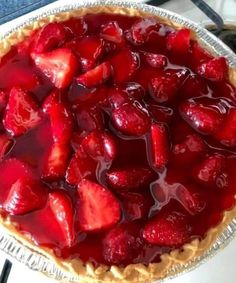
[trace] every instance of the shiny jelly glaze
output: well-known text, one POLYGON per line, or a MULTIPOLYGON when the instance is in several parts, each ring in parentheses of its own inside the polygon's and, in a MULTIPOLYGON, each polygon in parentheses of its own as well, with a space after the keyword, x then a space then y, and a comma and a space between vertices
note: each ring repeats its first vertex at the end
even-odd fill
MULTIPOLYGON (((117 158, 110 164, 101 164, 96 181, 103 185, 108 186, 105 176, 106 170, 128 167, 134 165, 148 166, 153 172, 153 182, 144 189, 134 193, 144 196, 148 206, 148 211, 142 219, 132 219, 123 206, 122 196, 114 192, 121 203, 122 215, 120 222, 134 233, 141 243, 138 253, 126 263, 142 263, 159 262, 161 254, 171 251, 174 247, 153 245, 145 241, 142 237, 143 228, 147 220, 164 208, 170 211, 179 211, 185 213, 191 226, 191 235, 189 239, 197 237, 202 238, 209 229, 220 222, 224 211, 233 208, 236 188, 235 168, 236 164, 236 147, 227 148, 208 135, 199 134, 183 120, 179 113, 178 108, 181 101, 194 97, 202 96, 214 103, 224 103, 225 99, 230 102, 231 108, 236 107, 236 96, 234 87, 226 80, 216 83, 200 77, 205 87, 203 92, 194 93, 194 90, 186 88, 186 80, 195 73, 192 69, 191 54, 180 56, 175 56, 168 51, 165 43, 166 35, 174 29, 160 24, 160 31, 152 33, 145 44, 137 45, 126 42, 131 50, 138 53, 149 52, 164 54, 169 58, 165 70, 175 73, 182 81, 182 85, 179 89, 177 98, 169 103, 157 103, 149 94, 148 82, 159 73, 157 69, 148 65, 140 55, 139 68, 129 81, 142 84, 146 93, 140 102, 143 107, 155 109, 155 105, 161 105, 161 113, 157 111, 157 118, 155 118, 155 111, 149 113, 151 119, 163 122, 168 129, 171 151, 169 161, 165 167, 158 170, 151 167, 149 138, 146 134, 139 137, 128 137, 115 130, 111 123, 110 110, 102 102, 107 99, 106 87, 115 87, 111 80, 94 90, 91 96, 89 90, 73 81, 71 86, 62 90, 64 101, 76 117, 78 111, 89 108, 91 109, 98 108, 103 116, 105 128, 112 132, 116 137, 118 148, 117 158), (214 153, 218 153, 226 157, 227 184, 221 188, 211 187, 205 187, 197 183, 192 175, 192 169, 207 156, 214 153), (188 157, 181 161, 174 155, 173 150, 175 145, 184 141, 187 135, 198 134, 204 141, 206 145, 205 151, 192 159, 188 157), (173 188, 180 185, 194 187, 202 199, 203 206, 198 213, 190 213, 179 200, 173 188), (157 187, 163 188, 164 200, 155 196, 157 187), (162 113, 168 113, 167 117, 162 113)), ((33 241, 40 246, 52 248, 57 256, 63 258, 80 258, 85 262, 89 260, 96 264, 103 263, 110 264, 103 258, 103 240, 107 230, 95 233, 79 233, 78 238, 77 244, 70 248, 62 246, 59 239, 55 235, 59 234, 60 226, 55 222, 51 223, 52 213, 48 208, 44 208, 21 216, 10 216, 22 233, 30 234, 33 241)), ((14 138, 14 145, 11 150, 3 159, 14 157, 23 161, 30 165, 39 176, 46 153, 52 143, 52 138, 49 121, 46 117, 42 123, 22 136, 14 138)), ((28 53, 18 54, 17 48, 13 48, 3 59, 0 65, 0 89, 8 92, 15 73, 11 73, 12 68, 23 67, 39 77, 39 84, 29 89, 32 95, 40 105, 54 87, 34 65, 28 53)), ((115 20, 124 31, 128 31, 137 18, 117 15, 99 15, 85 15, 84 20, 88 27, 86 35, 98 35, 102 25, 115 20)), ((76 203, 76 188, 67 184, 64 178, 56 182, 50 182, 42 181, 52 190, 60 189, 66 191, 76 203)), ((103 61, 110 58, 114 51, 110 48, 103 56, 103 61)), ((76 139, 72 139, 71 144, 72 148, 76 148, 76 139)), ((6 132, 1 122, 1 133, 6 132)), ((74 130, 80 134, 79 126, 74 130)), ((125 66, 126 62, 119 62, 125 66)))

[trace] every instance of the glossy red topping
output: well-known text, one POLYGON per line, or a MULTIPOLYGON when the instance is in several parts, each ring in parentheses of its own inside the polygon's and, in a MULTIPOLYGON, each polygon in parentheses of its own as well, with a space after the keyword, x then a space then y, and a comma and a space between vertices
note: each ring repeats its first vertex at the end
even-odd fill
POLYGON ((51 23, 36 31, 29 38, 15 46, 0 62, 0 212, 3 217, 9 216, 21 233, 27 233, 40 246, 51 248, 57 257, 92 261, 95 265, 103 264, 124 266, 131 263, 142 263, 159 262, 160 255, 180 247, 195 238, 201 239, 209 229, 220 222, 224 211, 232 208, 235 204, 236 180, 235 176, 236 156, 236 89, 229 81, 227 60, 222 57, 214 58, 194 41, 188 29, 175 30, 158 22, 153 18, 144 19, 119 15, 100 14, 90 15, 60 23, 51 23))

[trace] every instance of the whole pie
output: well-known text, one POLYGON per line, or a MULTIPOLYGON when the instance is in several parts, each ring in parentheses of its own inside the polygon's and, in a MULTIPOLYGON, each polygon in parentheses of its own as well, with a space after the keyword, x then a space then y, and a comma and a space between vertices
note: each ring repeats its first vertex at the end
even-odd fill
POLYGON ((210 51, 201 46, 194 32, 164 19, 133 9, 109 6, 82 9, 47 17, 14 33, 1 43, 0 84, 0 216, 1 224, 11 235, 34 251, 39 252, 53 261, 62 269, 87 282, 147 282, 165 277, 178 266, 191 262, 209 249, 223 230, 235 216, 236 169, 236 106, 235 73, 224 57, 214 57, 210 51))

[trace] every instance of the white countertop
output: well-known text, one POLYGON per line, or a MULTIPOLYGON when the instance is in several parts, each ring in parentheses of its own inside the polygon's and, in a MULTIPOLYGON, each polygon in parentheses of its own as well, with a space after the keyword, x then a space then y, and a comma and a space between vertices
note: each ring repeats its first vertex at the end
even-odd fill
MULTIPOLYGON (((214 257, 193 271, 190 272, 171 280, 166 283, 220 283, 236 283, 236 270, 235 265, 236 243, 236 238, 223 250, 221 251, 214 257)), ((15 283, 19 282, 30 283, 56 283, 56 281, 48 278, 38 272, 32 271, 23 265, 10 258, 9 258, 13 263, 12 269, 9 278, 8 283, 15 283)), ((208 19, 188 0, 173 0, 161 6, 164 8, 171 10, 200 23, 204 22, 208 19)), ((236 0, 208 0, 207 2, 218 12, 222 15, 225 20, 233 20, 236 24, 236 0)), ((20 21, 18 18, 8 23, 0 26, 0 33, 1 33, 9 29, 20 21)), ((75 0, 60 0, 47 6, 47 8, 55 7, 59 4, 63 3, 64 4, 75 3, 75 0)), ((0 272, 7 256, 4 253, 0 252, 0 272)), ((34 15, 34 12, 24 16, 24 18, 29 17, 34 15)), ((45 11, 45 7, 40 9, 45 11)), ((145 2, 144 0, 139 2, 145 2)))

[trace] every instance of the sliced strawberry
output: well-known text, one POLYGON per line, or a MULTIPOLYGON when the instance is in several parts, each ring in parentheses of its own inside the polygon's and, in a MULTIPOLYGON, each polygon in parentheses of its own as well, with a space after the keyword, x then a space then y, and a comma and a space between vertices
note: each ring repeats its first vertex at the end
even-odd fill
POLYGON ((120 107, 121 106, 125 103, 129 102, 129 97, 127 93, 123 90, 119 88, 115 88, 117 89, 111 89, 109 93, 109 103, 110 107, 115 109, 120 107))
POLYGON ((109 264, 113 264, 117 265, 129 263, 137 253, 137 251, 140 245, 137 238, 127 229, 123 226, 118 226, 111 230, 105 237, 103 241, 103 256, 104 258, 109 264))
POLYGON ((114 137, 109 133, 105 131, 101 131, 95 130, 88 134, 83 140, 81 145, 86 153, 95 160, 100 161, 105 161, 110 162, 116 157, 117 149, 116 143, 114 137))
POLYGON ((75 213, 73 207, 72 201, 71 200, 67 194, 61 191, 55 191, 51 193, 50 192, 48 199, 48 205, 50 208, 58 224, 61 229, 61 232, 65 241, 66 246, 69 247, 73 246, 73 244, 75 244, 76 239, 75 226, 75 222, 74 217, 75 213))
POLYGON ((159 213, 145 225, 143 232, 143 238, 149 243, 162 246, 177 247, 181 246, 188 241, 190 237, 191 229, 190 225, 188 224, 188 220, 185 214, 180 212, 174 211, 172 212, 161 212, 159 213))
POLYGON ((108 171, 106 175, 108 184, 111 188, 119 192, 120 191, 127 191, 131 190, 132 191, 145 187, 149 186, 150 182, 153 180, 154 174, 152 170, 146 167, 139 167, 135 166, 137 167, 129 167, 122 169, 108 171))
POLYGON ((77 123, 80 130, 83 131, 89 132, 97 129, 98 130, 102 130, 104 127, 104 119, 103 114, 100 109, 96 107, 92 107, 92 108, 85 109, 83 108, 80 110, 78 110, 76 115, 77 117, 77 123))
POLYGON ((200 76, 191 74, 188 77, 184 82, 184 83, 181 88, 180 93, 182 97, 188 98, 201 96, 208 93, 208 87, 206 82, 200 76))
POLYGON ((211 54, 206 51, 206 49, 202 48, 197 42, 193 42, 192 46, 191 47, 190 60, 190 64, 193 69, 196 70, 198 66, 207 61, 211 60, 213 58, 211 54))
POLYGON ((165 107, 154 104, 150 104, 148 108, 149 108, 149 112, 152 117, 153 117, 156 122, 168 123, 172 120, 174 113, 173 109, 168 107, 165 107))
POLYGON ((11 186, 10 190, 5 201, 3 205, 4 210, 13 215, 22 215, 39 209, 44 207, 46 203, 47 197, 47 189, 43 185, 36 181, 30 178, 25 177, 21 177, 15 181, 11 186))
POLYGON ((115 128, 119 130, 122 134, 134 136, 140 136, 145 134, 148 130, 150 126, 150 119, 147 113, 137 106, 137 105, 129 103, 125 103, 118 108, 113 111, 112 114, 112 121, 115 128))
POLYGON ((132 40, 133 40, 135 44, 141 44, 145 43, 148 39, 149 36, 152 31, 158 31, 160 27, 160 26, 156 20, 156 19, 149 17, 151 18, 146 18, 137 20, 133 25, 131 28, 131 32, 132 40))
POLYGON ((232 107, 224 120, 222 125, 215 134, 215 138, 220 141, 223 145, 230 147, 235 147, 236 145, 236 109, 232 107))
POLYGON ((180 113, 183 119, 193 128, 199 132, 203 134, 211 134, 217 131, 221 125, 222 124, 223 116, 218 110, 210 106, 206 106, 200 103, 196 103, 196 102, 192 100, 189 100, 182 103, 179 108, 180 113))
POLYGON ((61 144, 64 143, 68 143, 70 140, 72 135, 73 125, 73 117, 70 111, 61 103, 56 103, 51 106, 50 113, 49 113, 51 125, 52 135, 55 143, 60 142, 61 144))
POLYGON ((179 82, 177 77, 172 75, 167 74, 163 74, 155 77, 151 79, 149 89, 152 96, 158 103, 168 102, 172 100, 176 97, 178 90, 179 86, 179 82))
POLYGON ((150 134, 150 149, 151 157, 150 159, 153 166, 158 169, 166 165, 168 161, 169 157, 169 145, 168 134, 166 129, 164 125, 160 124, 153 124, 151 125, 150 134))
POLYGON ((80 148, 78 148, 75 155, 72 157, 68 166, 66 173, 66 181, 71 185, 78 185, 78 184, 83 178, 95 179, 96 175, 96 171, 97 163, 80 148))
POLYGON ((85 21, 84 21, 82 17, 80 18, 71 18, 63 23, 68 33, 68 30, 72 35, 73 36, 80 36, 84 34, 87 30, 87 25, 85 21))
POLYGON ((50 23, 39 29, 39 30, 34 36, 34 41, 32 44, 31 51, 37 53, 41 53, 49 51, 57 47, 65 40, 66 36, 66 32, 64 27, 62 23, 50 23))
POLYGON ((9 95, 9 98, 4 117, 3 122, 4 126, 12 135, 17 136, 21 135, 38 125, 41 120, 40 114, 37 106, 30 94, 26 92, 19 88, 12 88, 9 95))
POLYGON ((5 134, 0 134, 0 160, 8 154, 11 150, 14 144, 14 140, 8 136, 8 135, 4 133, 5 134))
POLYGON ((43 167, 42 178, 49 181, 59 180, 64 178, 67 166, 70 153, 70 149, 68 145, 67 144, 53 143, 46 156, 45 163, 44 161, 43 167))
POLYGON ((202 184, 204 184, 208 186, 221 186, 222 182, 219 182, 223 175, 225 175, 225 171, 226 159, 224 156, 215 154, 216 155, 211 155, 209 156, 199 164, 196 165, 193 169, 193 175, 195 179, 196 180, 202 184))
POLYGON ((207 79, 214 81, 222 81, 223 79, 228 77, 228 73, 229 69, 226 59, 223 57, 219 57, 210 60, 205 63, 201 64, 197 69, 197 73, 207 79))
POLYGON ((70 84, 78 66, 77 60, 73 53, 69 49, 63 48, 59 48, 47 53, 39 54, 33 54, 32 57, 34 61, 36 66, 44 73, 57 88, 65 88, 70 84))
POLYGON ((49 114, 51 109, 54 104, 57 104, 61 102, 61 93, 59 89, 53 89, 50 94, 46 97, 43 103, 42 108, 44 113, 49 114))
POLYGON ((78 206, 78 214, 80 226, 81 230, 89 232, 101 230, 106 229, 114 225, 119 221, 121 214, 121 210, 120 205, 118 201, 114 195, 107 189, 97 184, 90 181, 84 179, 79 183, 78 188, 79 201, 78 206))
POLYGON ((90 70, 76 78, 77 83, 81 84, 87 87, 87 88, 91 88, 101 84, 108 80, 110 77, 112 73, 112 71, 111 66, 109 62, 103 62, 103 63, 90 70))
POLYGON ((8 97, 6 93, 6 92, 0 90, 0 113, 4 108, 5 110, 6 104, 7 106, 8 97))
POLYGON ((152 53, 148 52, 145 52, 144 54, 146 62, 152 67, 157 68, 158 68, 162 69, 167 66, 168 60, 166 56, 159 54, 152 53))
POLYGON ((139 65, 139 61, 138 56, 136 53, 132 52, 128 49, 123 49, 118 53, 111 57, 110 62, 113 68, 114 76, 113 74, 114 82, 117 83, 122 83, 128 81, 133 76, 139 65))
POLYGON ((127 82, 129 83, 124 84, 122 88, 128 94, 130 98, 138 101, 142 101, 142 100, 145 96, 145 91, 143 87, 139 83, 135 82, 127 82))
POLYGON ((84 37, 76 42, 76 46, 75 51, 80 57, 80 63, 83 71, 85 72, 95 67, 97 62, 104 52, 105 50, 104 40, 96 36, 86 36, 88 37, 84 37))
POLYGON ((190 46, 190 30, 186 28, 184 28, 177 31, 171 33, 167 35, 166 42, 167 49, 175 53, 180 54, 187 54, 189 50, 190 46))
POLYGON ((112 21, 114 22, 110 22, 104 25, 101 30, 100 35, 103 39, 113 42, 117 44, 121 44, 124 42, 123 33, 122 29, 121 29, 116 21, 112 21))

